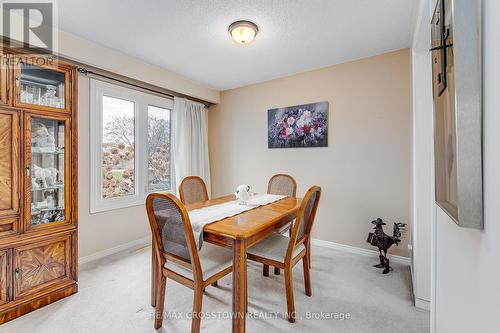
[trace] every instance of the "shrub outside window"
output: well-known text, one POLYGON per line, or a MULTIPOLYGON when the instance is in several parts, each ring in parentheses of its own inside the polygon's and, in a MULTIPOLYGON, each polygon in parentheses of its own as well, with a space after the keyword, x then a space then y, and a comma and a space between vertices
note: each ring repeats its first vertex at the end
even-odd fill
POLYGON ((167 191, 171 189, 171 141, 170 110, 151 105, 148 105, 148 140, 147 144, 148 154, 148 192, 161 191, 167 191))
POLYGON ((101 195, 102 199, 131 195, 135 195, 135 166, 134 162, 135 148, 135 104, 134 102, 107 96, 102 96, 102 126, 103 128, 101 150, 102 154, 102 168, 101 195))

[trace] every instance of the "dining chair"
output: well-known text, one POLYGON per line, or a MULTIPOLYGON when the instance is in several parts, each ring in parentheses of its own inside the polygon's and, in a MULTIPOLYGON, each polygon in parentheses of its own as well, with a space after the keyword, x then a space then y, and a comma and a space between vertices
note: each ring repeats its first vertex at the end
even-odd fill
MULTIPOLYGON (((287 174, 276 174, 269 179, 267 193, 270 194, 283 195, 291 197, 296 197, 297 184, 294 178, 287 174)), ((290 222, 278 231, 280 233, 290 232, 291 224, 290 222)), ((280 275, 280 270, 278 267, 274 267, 274 272, 276 275, 280 275)), ((268 265, 264 265, 263 270, 268 272, 269 268, 268 265)))
POLYGON ((283 269, 284 269, 285 284, 287 304, 287 313, 288 321, 292 323, 295 322, 295 310, 292 271, 293 268, 302 258, 305 284, 305 293, 308 297, 312 295, 309 264, 309 258, 307 254, 310 241, 310 234, 315 218, 317 208, 320 198, 321 192, 321 188, 317 186, 312 186, 306 193, 301 203, 296 219, 291 228, 291 236, 287 237, 279 233, 275 233, 247 250, 248 255, 248 259, 283 269))
POLYGON ((276 174, 269 179, 267 193, 271 194, 284 195, 292 197, 296 196, 297 183, 293 177, 287 174, 276 174))
POLYGON ((152 234, 154 252, 152 263, 153 278, 152 293, 156 298, 154 306, 156 307, 154 327, 158 330, 162 325, 167 278, 169 278, 194 290, 194 295, 191 332, 196 333, 200 331, 200 325, 203 291, 209 284, 216 285, 217 280, 232 272, 232 251, 206 242, 203 243, 202 249, 198 251, 187 211, 184 206, 174 195, 167 193, 150 193, 146 199, 146 207, 152 234))
POLYGON ((207 189, 204 181, 201 177, 195 176, 188 176, 183 179, 180 184, 179 189, 179 193, 181 202, 186 205, 191 204, 197 202, 205 201, 209 200, 208 195, 207 189))

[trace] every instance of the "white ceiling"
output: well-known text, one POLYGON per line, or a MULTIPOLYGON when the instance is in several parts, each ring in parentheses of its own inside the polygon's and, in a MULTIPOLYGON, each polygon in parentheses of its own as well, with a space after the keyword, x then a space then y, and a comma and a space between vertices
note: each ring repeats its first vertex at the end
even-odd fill
POLYGON ((60 29, 115 49, 145 61, 162 67, 205 85, 220 90, 238 87, 403 48, 410 46, 411 34, 415 20, 417 0, 200 0, 58 0, 60 29), (250 19, 259 26, 260 32, 252 44, 240 45, 231 40, 227 30, 228 25, 237 19, 250 19))

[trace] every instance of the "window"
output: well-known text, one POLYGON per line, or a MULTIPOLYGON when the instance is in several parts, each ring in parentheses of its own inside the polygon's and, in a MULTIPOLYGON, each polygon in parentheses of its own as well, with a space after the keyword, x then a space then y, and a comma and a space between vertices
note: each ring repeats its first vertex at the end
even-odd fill
POLYGON ((103 127, 101 148, 102 164, 101 197, 102 199, 126 196, 135 194, 135 166, 134 162, 135 156, 135 102, 107 96, 102 96, 102 129, 103 127))
POLYGON ((174 103, 171 99, 165 98, 101 81, 91 79, 91 209, 91 213, 142 204, 146 195, 154 191, 170 191, 173 187, 171 167, 171 118, 170 113, 174 103))
POLYGON ((148 140, 147 144, 148 154, 148 176, 147 180, 148 184, 147 192, 162 191, 171 190, 170 144, 170 110, 150 105, 148 105, 148 140))

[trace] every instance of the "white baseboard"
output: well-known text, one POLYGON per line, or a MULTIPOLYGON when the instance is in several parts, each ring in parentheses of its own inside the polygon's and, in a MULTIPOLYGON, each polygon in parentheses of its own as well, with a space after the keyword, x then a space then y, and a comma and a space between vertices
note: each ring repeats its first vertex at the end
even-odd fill
POLYGON ((96 252, 90 255, 79 258, 78 263, 81 264, 87 263, 127 250, 134 250, 151 244, 151 237, 150 236, 139 239, 123 244, 117 246, 112 248, 96 252))
POLYGON ((418 299, 420 298, 415 298, 415 307, 425 310, 430 311, 430 301, 426 300, 418 299))
MULTIPOLYGON (((139 239, 108 249, 96 252, 90 255, 79 258, 78 263, 82 264, 90 262, 127 250, 134 250, 151 244, 151 239, 150 236, 139 239)), ((378 252, 376 251, 342 244, 318 239, 312 239, 312 244, 318 246, 330 248, 341 251, 372 257, 378 257, 378 252)), ((408 265, 410 265, 410 258, 393 255, 387 255, 392 261, 408 265)))
MULTIPOLYGON (((313 238, 311 243, 318 246, 325 247, 337 250, 356 254, 378 258, 379 254, 378 251, 371 250, 352 246, 337 243, 313 238)), ((401 256, 393 255, 388 254, 388 257, 391 261, 407 265, 411 265, 411 261, 410 258, 401 256)))
MULTIPOLYGON (((82 264, 90 262, 127 250, 134 250, 151 244, 151 239, 149 236, 119 245, 115 247, 97 252, 90 255, 79 258, 78 263, 82 264)), ((341 251, 372 257, 378 257, 378 252, 376 251, 332 242, 318 239, 312 239, 312 244, 318 246, 330 248, 341 251)), ((397 262, 403 264, 410 265, 410 258, 394 255, 387 255, 393 262, 397 262)))

